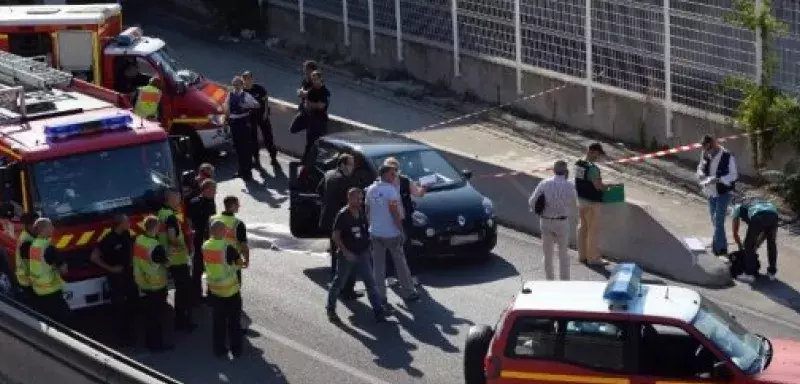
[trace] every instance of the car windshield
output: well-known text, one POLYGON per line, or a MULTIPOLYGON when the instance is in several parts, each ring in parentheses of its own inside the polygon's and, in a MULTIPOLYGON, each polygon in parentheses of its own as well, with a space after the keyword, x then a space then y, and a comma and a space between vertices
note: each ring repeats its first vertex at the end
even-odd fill
POLYGON ((181 82, 187 85, 193 85, 199 81, 199 75, 195 72, 186 68, 176 57, 168 46, 164 46, 164 47, 152 53, 150 56, 153 61, 160 65, 165 76, 169 77, 173 82, 181 82))
POLYGON ((404 152, 392 155, 377 157, 372 159, 373 166, 377 169, 381 166, 386 159, 390 157, 397 159, 400 164, 401 172, 411 179, 417 181, 431 189, 445 187, 461 183, 464 181, 461 173, 457 171, 454 167, 435 150, 422 150, 420 151, 404 152))
POLYGON ((165 188, 172 188, 176 185, 169 143, 165 141, 142 145, 84 154, 40 162, 33 165, 33 175, 36 193, 35 208, 42 216, 61 221, 77 219, 81 220, 98 215, 151 208, 153 200, 162 193, 165 188))
MULTIPOLYGON (((755 363, 760 360, 760 352, 763 339, 749 332, 725 311, 712 302, 703 298, 699 310, 692 323, 695 328, 711 341, 741 369, 746 372, 750 372, 754 370, 755 363)), ((760 371, 761 366, 755 369, 760 371)))

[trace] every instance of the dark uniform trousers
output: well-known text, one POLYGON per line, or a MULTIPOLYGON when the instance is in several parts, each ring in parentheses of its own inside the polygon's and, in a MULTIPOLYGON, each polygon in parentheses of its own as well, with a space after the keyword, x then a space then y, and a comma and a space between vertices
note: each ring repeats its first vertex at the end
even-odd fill
POLYGON ((163 347, 163 322, 164 314, 167 304, 167 287, 162 289, 153 291, 144 291, 142 310, 142 316, 144 324, 146 346, 151 349, 163 347))
POLYGON ((265 146, 270 156, 274 161, 277 157, 277 149, 275 145, 274 140, 271 123, 268 117, 264 119, 262 111, 256 111, 251 116, 250 126, 252 135, 251 142, 253 146, 253 157, 254 165, 260 166, 259 147, 258 132, 261 131, 265 146))
POLYGON ((139 298, 139 293, 135 283, 132 277, 132 272, 122 272, 122 273, 108 276, 110 292, 110 299, 115 321, 117 336, 120 341, 127 342, 131 342, 134 337, 134 330, 133 323, 136 315, 139 298))
POLYGON ((190 269, 188 264, 169 266, 169 272, 173 280, 175 288, 175 301, 174 305, 175 313, 175 323, 176 329, 191 324, 191 283, 190 269))
POLYGON ((757 255, 756 253, 757 249, 760 245, 759 241, 764 235, 764 239, 767 243, 768 266, 767 271, 773 274, 777 272, 776 264, 777 260, 777 250, 776 239, 779 221, 780 221, 778 214, 771 212, 761 212, 756 214, 750 219, 744 241, 744 249, 746 253, 745 262, 745 272, 749 275, 755 275, 758 271, 757 255))
POLYGON ((65 326, 70 327, 74 325, 71 320, 72 314, 70 309, 63 295, 63 291, 61 290, 45 295, 36 295, 35 300, 36 301, 35 306, 37 310, 46 316, 65 326))
POLYGON ((202 239, 199 245, 196 240, 193 255, 191 276, 190 285, 191 283, 190 292, 195 304, 200 304, 204 295, 203 292, 202 276, 204 272, 204 263, 201 249, 202 247, 202 239))
POLYGON ((228 297, 219 297, 212 294, 209 296, 212 308, 212 340, 213 352, 217 355, 224 355, 229 349, 235 355, 241 354, 242 350, 244 334, 241 327, 242 307, 242 302, 241 293, 228 297))
POLYGON ((231 119, 230 118, 229 123, 233 143, 237 156, 239 178, 247 178, 251 175, 252 167, 252 155, 253 153, 249 123, 249 116, 239 118, 231 119))

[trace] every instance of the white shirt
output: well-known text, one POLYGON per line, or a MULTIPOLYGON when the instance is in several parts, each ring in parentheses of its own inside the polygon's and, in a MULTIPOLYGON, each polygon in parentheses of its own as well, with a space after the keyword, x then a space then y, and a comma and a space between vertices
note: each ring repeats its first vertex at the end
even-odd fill
MULTIPOLYGON (((716 183, 704 183, 708 178, 716 175, 723 152, 723 148, 721 146, 713 158, 711 158, 708 175, 705 175, 703 167, 705 159, 705 152, 701 153, 701 159, 697 169, 697 175, 705 194, 709 197, 713 197, 717 196, 716 183)), ((734 155, 729 152, 730 158, 729 156, 728 173, 721 177, 717 180, 727 186, 729 186, 738 179, 738 172, 734 155)))
POLYGON ((528 201, 530 209, 534 209, 536 201, 540 195, 544 195, 545 201, 545 207, 542 213, 542 218, 553 218, 570 217, 574 216, 578 209, 577 202, 577 194, 574 184, 567 180, 565 176, 556 175, 544 180, 538 184, 528 201))
POLYGON ((390 210, 391 204, 397 204, 399 208, 400 195, 396 187, 392 184, 378 180, 366 189, 365 194, 365 203, 367 207, 367 212, 369 224, 369 232, 373 237, 384 238, 393 238, 401 235, 402 233, 395 223, 394 218, 390 210))

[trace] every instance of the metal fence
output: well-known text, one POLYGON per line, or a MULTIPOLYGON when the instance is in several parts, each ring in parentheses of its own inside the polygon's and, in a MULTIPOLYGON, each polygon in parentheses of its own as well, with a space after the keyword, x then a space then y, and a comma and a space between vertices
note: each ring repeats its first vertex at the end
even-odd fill
MULTIPOLYGON (((721 80, 733 76, 760 79, 761 67, 760 37, 750 31, 731 26, 724 18, 732 9, 734 0, 268 0, 270 4, 298 11, 301 31, 303 31, 305 13, 341 22, 344 30, 344 44, 349 45, 350 28, 361 28, 369 31, 371 51, 375 53, 375 34, 387 35, 397 40, 397 60, 403 60, 403 41, 413 41, 453 51, 454 73, 458 77, 460 55, 468 55, 510 66, 518 71, 518 92, 522 95, 522 73, 531 71, 584 85, 587 91, 587 110, 592 113, 591 94, 597 88, 636 98, 662 101, 668 112, 667 123, 669 127, 671 113, 676 107, 703 116, 712 114, 730 115, 740 96, 723 89, 721 80)), ((777 41, 778 69, 773 81, 783 90, 800 93, 800 2, 796 0, 771 0, 771 8, 775 16, 789 26, 789 33, 777 41)), ((755 0, 757 7, 763 6, 760 0, 755 0)))

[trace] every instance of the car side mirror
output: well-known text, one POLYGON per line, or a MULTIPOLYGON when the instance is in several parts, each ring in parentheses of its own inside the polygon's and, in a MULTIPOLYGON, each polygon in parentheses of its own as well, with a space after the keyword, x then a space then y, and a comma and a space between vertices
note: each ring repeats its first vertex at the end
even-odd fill
POLYGON ((187 88, 186 84, 182 81, 177 81, 179 82, 176 82, 174 87, 176 96, 177 95, 182 95, 186 93, 187 89, 187 88))
POLYGON ((463 177, 468 180, 472 178, 473 176, 473 174, 471 170, 463 170, 462 173, 463 177))
POLYGON ((9 202, 4 202, 0 203, 0 218, 8 219, 12 219, 16 216, 15 213, 15 208, 13 204, 9 202))

